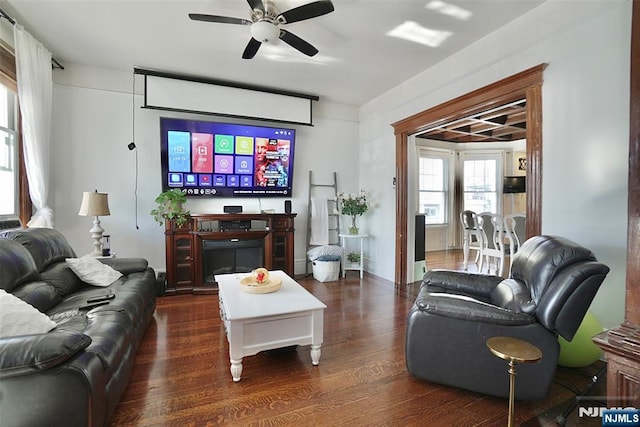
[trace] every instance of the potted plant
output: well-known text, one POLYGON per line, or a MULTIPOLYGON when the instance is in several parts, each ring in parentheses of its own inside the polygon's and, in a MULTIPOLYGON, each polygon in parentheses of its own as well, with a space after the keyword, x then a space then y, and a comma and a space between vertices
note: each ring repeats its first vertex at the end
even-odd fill
POLYGON ((186 203, 186 195, 180 189, 173 189, 163 192, 158 195, 155 200, 157 207, 150 212, 156 221, 162 226, 166 221, 174 221, 177 227, 179 228, 185 225, 188 221, 190 217, 190 212, 184 209, 183 205, 186 203))
POLYGON ((348 229, 350 234, 358 235, 359 229, 356 222, 357 217, 362 215, 368 211, 371 207, 367 193, 362 189, 359 194, 350 194, 340 193, 338 196, 338 210, 341 214, 346 215, 351 217, 351 225, 348 229))
POLYGON ((347 254, 347 260, 352 263, 360 263, 361 257, 359 253, 353 252, 351 252, 347 254))

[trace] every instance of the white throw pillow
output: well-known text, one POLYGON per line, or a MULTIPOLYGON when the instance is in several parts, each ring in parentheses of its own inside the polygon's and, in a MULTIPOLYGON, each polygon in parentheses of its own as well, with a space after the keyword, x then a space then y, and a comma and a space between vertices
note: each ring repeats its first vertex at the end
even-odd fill
POLYGON ((39 334, 48 332, 56 326, 55 322, 32 306, 19 298, 1 289, 0 290, 0 338, 24 335, 39 334))
POLYGON ((84 282, 91 285, 103 287, 109 286, 111 284, 122 276, 120 272, 92 257, 84 257, 80 258, 67 258, 66 263, 75 274, 84 282))

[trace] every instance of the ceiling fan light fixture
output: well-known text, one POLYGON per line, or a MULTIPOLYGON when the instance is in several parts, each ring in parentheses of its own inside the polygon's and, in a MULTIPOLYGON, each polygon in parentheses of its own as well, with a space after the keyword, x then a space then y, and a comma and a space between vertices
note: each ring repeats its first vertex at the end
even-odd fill
POLYGON ((259 21, 253 23, 250 28, 251 36, 256 40, 262 42, 266 42, 278 39, 280 32, 277 26, 269 22, 263 21, 259 21))

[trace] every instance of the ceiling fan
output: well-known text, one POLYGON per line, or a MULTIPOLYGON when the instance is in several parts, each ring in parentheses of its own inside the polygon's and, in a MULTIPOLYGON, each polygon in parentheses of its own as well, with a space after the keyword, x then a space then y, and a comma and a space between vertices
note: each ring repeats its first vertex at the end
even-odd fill
POLYGON ((313 56, 319 52, 316 48, 304 40, 279 26, 318 17, 334 11, 334 6, 330 0, 314 1, 310 3, 293 8, 281 13, 270 0, 246 0, 252 9, 250 20, 246 19, 214 15, 189 13, 189 18, 196 21, 200 21, 231 24, 250 25, 251 38, 243 53, 242 58, 250 59, 255 56, 262 43, 274 40, 280 39, 299 51, 309 56, 313 56))

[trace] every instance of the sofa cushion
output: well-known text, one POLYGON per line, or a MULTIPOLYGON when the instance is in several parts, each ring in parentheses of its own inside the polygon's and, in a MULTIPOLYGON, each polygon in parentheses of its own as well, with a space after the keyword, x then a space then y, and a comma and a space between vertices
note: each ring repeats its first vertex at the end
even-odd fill
POLYGON ((129 346, 131 342, 134 325, 128 315, 115 308, 105 304, 90 311, 86 315, 89 324, 83 331, 92 338, 92 343, 87 347, 85 351, 96 355, 99 359, 105 372, 110 376, 114 374, 122 363, 122 359, 126 356, 129 346))
POLYGON ((57 262, 48 267, 40 273, 40 280, 44 281, 54 287, 61 297, 64 297, 77 291, 83 287, 82 281, 80 279, 69 267, 66 262, 57 262))
POLYGON ((32 306, 23 301, 19 298, 0 289, 0 338, 34 334, 39 334, 48 332, 56 326, 55 322, 32 306))
POLYGON ((91 285, 103 287, 108 286, 120 278, 122 274, 111 267, 99 261, 98 259, 89 257, 84 257, 82 258, 70 258, 66 259, 66 263, 77 276, 84 282, 91 285))
POLYGON ((91 343, 91 338, 84 334, 71 331, 55 331, 50 333, 34 335, 27 337, 0 339, 0 379, 45 370, 62 364, 91 343))
POLYGON ((38 271, 35 263, 28 250, 19 243, 14 241, 0 238, 0 264, 2 267, 0 270, 0 288, 10 292, 19 285, 26 281, 38 278, 38 271))
POLYGON ((31 228, 27 229, 11 230, 0 232, 0 237, 16 241, 26 248, 31 254, 36 265, 37 271, 42 271, 49 265, 58 261, 62 261, 66 258, 75 257, 76 255, 74 251, 64 236, 56 230, 45 228, 31 228))
POLYGON ((37 280, 24 283, 13 290, 12 294, 34 307, 42 313, 46 312, 57 304, 62 300, 62 296, 57 291, 54 287, 43 281, 37 280))

